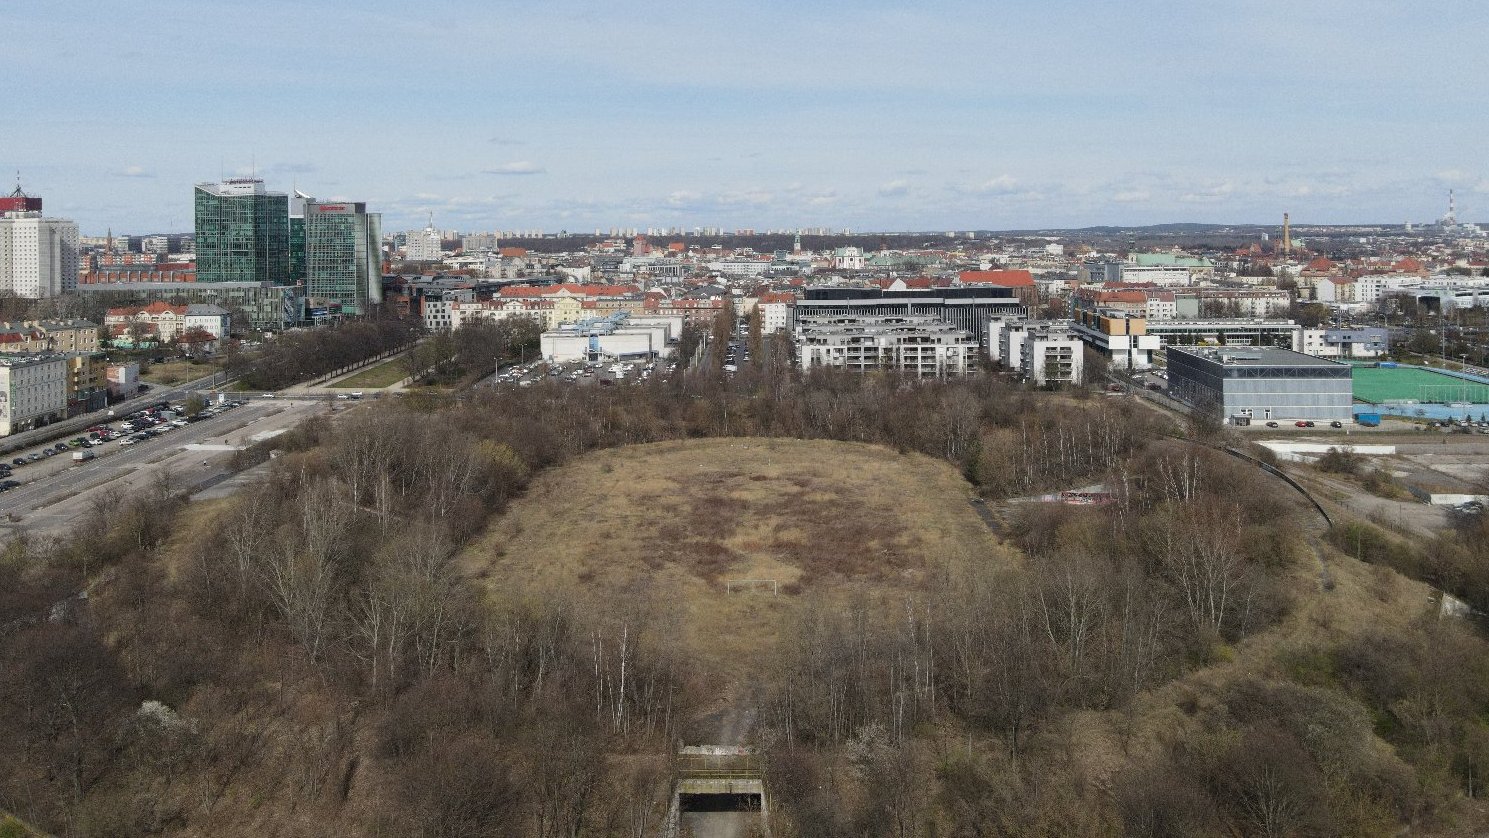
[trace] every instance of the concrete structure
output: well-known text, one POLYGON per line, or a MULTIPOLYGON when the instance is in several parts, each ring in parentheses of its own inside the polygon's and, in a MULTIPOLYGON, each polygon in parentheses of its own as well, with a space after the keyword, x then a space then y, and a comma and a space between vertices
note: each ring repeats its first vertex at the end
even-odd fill
POLYGON ((311 306, 340 305, 344 314, 365 314, 382 299, 381 214, 366 212, 366 203, 309 201, 305 205, 305 293, 311 306))
POLYGON ((1168 351, 1169 393, 1221 419, 1275 420, 1286 421, 1304 420, 1353 422, 1351 373, 1349 365, 1286 350, 1270 348, 1240 349, 1200 349, 1171 347, 1168 351))
POLYGON ((67 417, 68 361, 66 357, 58 355, 0 357, 0 437, 27 430, 67 417))
POLYGON ((918 377, 961 375, 974 371, 979 350, 978 341, 969 331, 932 317, 912 315, 858 316, 799 316, 796 323, 795 334, 798 360, 803 369, 834 367, 862 372, 877 370, 896 371, 918 377))
POLYGON ((13 211, 0 214, 0 292, 31 299, 51 297, 77 289, 79 275, 78 226, 70 220, 44 217, 39 211, 13 211))
POLYGON ((229 282, 264 282, 287 285, 290 280, 289 207, 288 195, 266 191, 263 181, 251 178, 238 178, 216 183, 197 184, 194 192, 197 265, 197 281, 204 283, 229 282))
POLYGON ((463 236, 461 240, 462 250, 467 254, 478 252, 495 252, 499 250, 500 244, 500 236, 496 233, 477 233, 463 236))

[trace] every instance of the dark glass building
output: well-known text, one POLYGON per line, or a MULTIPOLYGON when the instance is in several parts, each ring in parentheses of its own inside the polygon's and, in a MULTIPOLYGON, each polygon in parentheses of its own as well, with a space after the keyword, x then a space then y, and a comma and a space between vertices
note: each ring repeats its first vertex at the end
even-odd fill
POLYGON ((231 179, 220 183, 198 184, 195 188, 195 234, 198 282, 269 282, 282 285, 291 283, 288 202, 286 194, 266 192, 262 181, 255 179, 231 179))
POLYGON ((367 212, 365 203, 335 202, 318 202, 306 201, 304 219, 305 283, 306 295, 312 308, 338 302, 343 313, 365 314, 370 304, 381 303, 381 239, 380 214, 367 212))

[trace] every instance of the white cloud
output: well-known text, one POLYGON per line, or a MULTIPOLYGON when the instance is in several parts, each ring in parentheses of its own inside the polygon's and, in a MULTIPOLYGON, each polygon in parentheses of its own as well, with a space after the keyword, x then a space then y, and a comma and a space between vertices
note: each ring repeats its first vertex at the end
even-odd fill
POLYGON ((886 183, 879 187, 878 194, 883 197, 898 197, 907 195, 909 191, 909 183, 905 180, 901 179, 886 183))
POLYGON ((1235 190, 1234 185, 1228 181, 1213 186, 1191 191, 1181 195, 1178 200, 1184 203, 1213 203, 1225 200, 1231 196, 1235 190))
POLYGON ((1011 194, 1018 191, 1019 184, 1015 178, 1005 174, 995 177, 973 187, 969 190, 980 194, 995 195, 1002 195, 1011 194))
POLYGON ((1143 203, 1151 200, 1152 195, 1149 191, 1142 189, 1132 189, 1117 192, 1111 196, 1111 200, 1118 203, 1143 203))
POLYGON ((154 178, 155 174, 138 165, 130 165, 115 174, 119 176, 133 178, 154 178))
POLYGON ((503 175, 533 175, 545 173, 545 169, 530 161, 513 161, 491 168, 482 170, 484 174, 503 175))

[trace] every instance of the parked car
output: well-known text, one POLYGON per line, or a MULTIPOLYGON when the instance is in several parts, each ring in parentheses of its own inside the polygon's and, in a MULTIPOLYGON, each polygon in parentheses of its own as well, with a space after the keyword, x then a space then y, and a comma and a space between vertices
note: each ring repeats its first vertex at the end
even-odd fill
POLYGON ((22 466, 26 465, 28 461, 22 457, 17 457, 12 460, 11 463, 14 466, 22 466))
POLYGON ((1343 427, 1343 423, 1339 420, 1335 420, 1330 422, 1330 427, 1338 429, 1343 427))
POLYGON ((1266 427, 1271 428, 1278 428, 1279 426, 1278 422, 1274 421, 1269 421, 1265 423, 1266 427))

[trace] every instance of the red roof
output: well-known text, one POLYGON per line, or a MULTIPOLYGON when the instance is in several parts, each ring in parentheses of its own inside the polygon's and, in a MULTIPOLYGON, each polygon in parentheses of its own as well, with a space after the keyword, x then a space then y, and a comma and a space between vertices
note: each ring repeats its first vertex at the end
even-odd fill
POLYGON ((1030 287, 1034 284, 1032 275, 1030 271, 1021 269, 1010 270, 964 271, 959 274, 960 281, 964 284, 987 284, 1005 287, 1030 287))
POLYGON ((527 253, 526 249, 518 247, 501 247, 498 252, 500 257, 513 258, 518 258, 525 257, 527 253))

